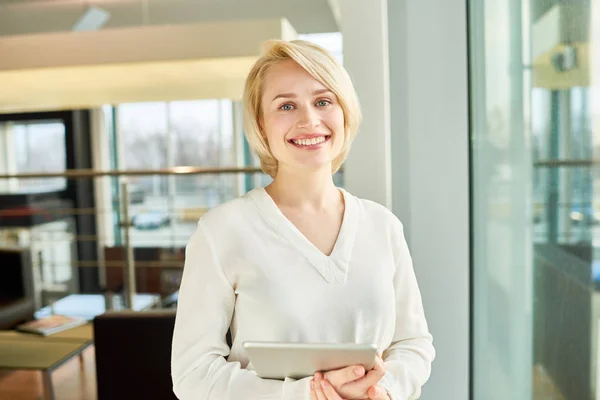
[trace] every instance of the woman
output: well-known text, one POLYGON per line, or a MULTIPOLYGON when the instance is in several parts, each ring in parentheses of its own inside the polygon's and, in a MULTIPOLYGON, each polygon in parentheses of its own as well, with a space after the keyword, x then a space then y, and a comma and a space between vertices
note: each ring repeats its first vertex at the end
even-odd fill
POLYGON ((347 72, 322 48, 304 41, 270 41, 249 74, 244 93, 245 127, 248 141, 260 158, 263 170, 273 178, 273 183, 213 209, 202 217, 187 247, 173 340, 172 365, 174 391, 181 400, 308 400, 337 400, 341 399, 404 400, 419 397, 422 386, 429 377, 434 351, 402 226, 391 212, 376 203, 358 198, 335 186, 332 177, 346 158, 360 121, 360 112, 355 92, 347 72), (377 343, 382 356, 371 371, 353 366, 303 379, 282 381, 261 379, 253 371, 242 345, 246 341, 269 341, 331 343, 377 343), (229 329, 232 335, 231 348, 225 340, 229 329))

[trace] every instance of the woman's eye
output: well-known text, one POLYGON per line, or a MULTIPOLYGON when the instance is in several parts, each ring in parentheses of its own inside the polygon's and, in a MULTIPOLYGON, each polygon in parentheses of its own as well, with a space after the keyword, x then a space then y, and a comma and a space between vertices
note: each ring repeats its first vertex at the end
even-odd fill
POLYGON ((290 104, 285 104, 281 106, 280 109, 285 111, 289 111, 293 109, 293 106, 290 104))
POLYGON ((322 107, 324 107, 330 104, 331 103, 327 100, 321 100, 317 102, 317 106, 322 107))

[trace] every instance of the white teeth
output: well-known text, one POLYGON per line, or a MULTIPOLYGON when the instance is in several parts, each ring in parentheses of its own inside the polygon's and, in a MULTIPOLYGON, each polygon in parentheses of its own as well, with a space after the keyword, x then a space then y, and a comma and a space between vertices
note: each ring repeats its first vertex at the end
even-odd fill
POLYGON ((305 145, 305 146, 318 144, 324 142, 326 138, 324 136, 320 136, 320 137, 308 139, 304 139, 292 140, 296 145, 305 145))

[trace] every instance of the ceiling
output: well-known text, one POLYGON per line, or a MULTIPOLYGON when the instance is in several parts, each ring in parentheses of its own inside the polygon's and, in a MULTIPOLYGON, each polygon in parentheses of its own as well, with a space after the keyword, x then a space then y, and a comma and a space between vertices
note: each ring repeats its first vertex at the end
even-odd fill
POLYGON ((0 112, 12 112, 96 107, 103 104, 116 104, 128 102, 176 100, 210 98, 240 98, 245 77, 250 67, 259 55, 260 45, 264 40, 275 38, 288 39, 296 35, 339 31, 339 0, 0 0, 0 112), (98 7, 111 14, 108 20, 99 30, 88 32, 73 32, 72 28, 91 6, 98 7))
POLYGON ((0 57, 0 113, 13 112, 88 108, 131 102, 221 98, 240 99, 246 75, 259 55, 261 43, 269 39, 290 40, 297 34, 286 19, 267 20, 231 21, 163 26, 142 26, 77 33, 64 32, 0 37, 0 54, 10 54, 10 57, 0 57))
POLYGON ((148 63, 118 64, 101 66, 97 65, 82 67, 53 68, 0 73, 0 82, 3 89, 0 93, 0 113, 70 109, 99 107, 105 104, 119 104, 133 102, 188 100, 206 98, 221 98, 240 99, 245 77, 255 59, 251 57, 237 57, 233 58, 148 63))
POLYGON ((337 8, 338 0, 0 0, 0 35, 13 35, 50 32, 69 31, 89 6, 95 6, 110 12, 110 17, 104 28, 112 28, 142 25, 186 24, 201 22, 246 19, 262 19, 285 18, 294 26, 298 33, 318 33, 339 31, 339 24, 337 8))

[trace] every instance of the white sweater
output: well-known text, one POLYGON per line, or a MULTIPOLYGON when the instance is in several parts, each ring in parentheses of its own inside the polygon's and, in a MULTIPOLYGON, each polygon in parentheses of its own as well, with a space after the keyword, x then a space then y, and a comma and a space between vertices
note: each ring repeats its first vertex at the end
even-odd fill
POLYGON ((428 380, 435 352, 423 310, 421 298, 401 223, 389 210, 373 202, 356 198, 342 189, 346 205, 341 229, 331 255, 327 256, 317 249, 282 213, 264 189, 260 187, 234 200, 216 207, 202 217, 186 249, 186 260, 180 289, 172 351, 172 374, 175 393, 180 400, 304 400, 310 399, 309 378, 282 381, 262 379, 253 371, 242 345, 246 341, 270 341, 332 343, 376 343, 382 353, 387 373, 380 383, 394 400, 419 398, 422 385, 428 380), (231 327, 233 344, 230 350, 225 338, 231 327))

